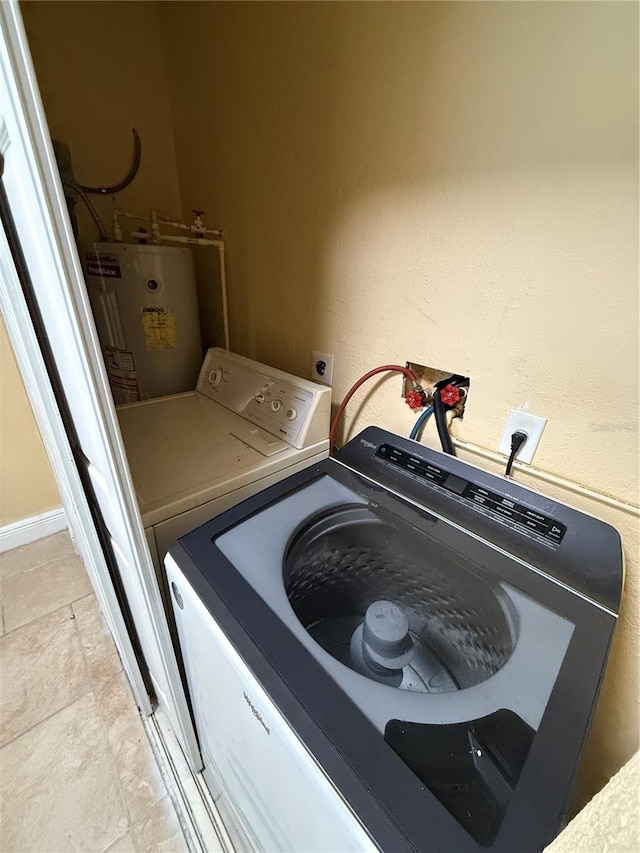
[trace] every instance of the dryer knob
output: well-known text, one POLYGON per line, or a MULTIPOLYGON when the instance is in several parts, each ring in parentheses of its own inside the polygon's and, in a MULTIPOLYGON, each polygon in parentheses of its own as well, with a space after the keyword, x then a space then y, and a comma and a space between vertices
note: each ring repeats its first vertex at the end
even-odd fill
POLYGON ((223 372, 221 368, 217 368, 210 371, 208 375, 208 380, 210 384, 214 387, 218 386, 222 380, 223 376, 223 372))

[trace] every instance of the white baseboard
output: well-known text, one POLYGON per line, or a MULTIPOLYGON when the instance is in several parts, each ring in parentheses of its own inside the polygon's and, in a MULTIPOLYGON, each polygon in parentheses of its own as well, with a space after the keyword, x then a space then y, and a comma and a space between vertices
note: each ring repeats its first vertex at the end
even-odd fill
POLYGON ((63 530, 67 528, 67 521, 64 509, 60 507, 38 515, 22 519, 0 528, 0 553, 20 547, 63 530))

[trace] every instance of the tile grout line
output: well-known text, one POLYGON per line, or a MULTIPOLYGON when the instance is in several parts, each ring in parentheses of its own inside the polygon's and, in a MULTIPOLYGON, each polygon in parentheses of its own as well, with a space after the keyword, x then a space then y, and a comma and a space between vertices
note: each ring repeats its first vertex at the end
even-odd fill
MULTIPOLYGON (((135 847, 137 849, 137 836, 135 832, 135 825, 131 815, 114 756, 109 739, 107 725, 97 699, 95 685, 90 673, 87 659, 82 641, 82 633, 79 628, 77 617, 73 609, 73 605, 95 593, 91 593, 75 600, 39 617, 25 624, 31 625, 35 622, 61 610, 69 609, 69 619, 74 622, 73 629, 78 641, 86 678, 87 690, 82 695, 38 721, 0 746, 0 752, 7 746, 37 728, 41 725, 89 696, 93 696, 102 736, 108 752, 112 770, 127 817, 127 828, 122 834, 115 838, 103 849, 102 853, 108 853, 109 848, 118 842, 128 833, 132 833, 135 847)), ((141 820, 162 800, 158 800, 137 819, 141 820)), ((15 627, 14 631, 21 630, 15 627)))
MULTIPOLYGON (((4 580, 7 580, 36 569, 42 568, 48 564, 64 557, 76 557, 81 560, 79 553, 72 549, 69 553, 64 552, 56 557, 44 560, 34 565, 30 565, 29 568, 16 572, 4 580)), ((7 551, 0 554, 0 566, 1 566, 3 554, 9 554, 13 551, 7 551)), ((36 542, 21 547, 29 548, 29 547, 36 542)), ((42 540, 34 540, 38 542, 42 540)))
MULTIPOLYGON (((138 838, 135 829, 136 825, 141 821, 161 802, 169 797, 163 773, 161 774, 163 787, 165 791, 162 797, 151 805, 134 821, 131 815, 130 809, 123 788, 115 757, 108 738, 108 728, 97 700, 96 705, 101 726, 106 742, 107 747, 111 760, 119 791, 125 807, 128 819, 128 826, 126 831, 120 836, 112 841, 101 853, 105 853, 128 833, 132 835, 135 849, 138 850, 138 838)), ((144 736, 148 738, 143 725, 144 736)), ((154 761, 157 763, 154 753, 154 761)), ((131 699, 133 703, 133 697, 131 699)))
MULTIPOLYGON (((134 850, 138 850, 138 841, 129 807, 108 735, 107 725, 97 697, 96 686, 91 674, 83 642, 83 633, 79 627, 75 605, 96 594, 93 590, 35 617, 5 633, 4 596, 0 596, 0 624, 2 628, 2 637, 10 637, 18 631, 31 627, 41 619, 50 618, 55 614, 66 615, 65 621, 73 621, 72 635, 76 638, 82 659, 84 674, 82 681, 83 690, 80 695, 73 699, 8 740, 0 746, 0 753, 6 747, 35 730, 58 715, 91 696, 94 702, 103 742, 106 747, 118 792, 123 806, 126 819, 126 830, 111 841, 102 851, 106 852, 130 833, 134 850)), ((10 580, 72 557, 79 559, 78 555, 71 552, 58 555, 51 559, 46 559, 24 570, 11 575, 10 580)), ((148 814, 149 808, 140 819, 148 814)), ((80 560, 83 570, 87 570, 80 560)))
POLYGON ((0 754, 4 748, 14 743, 25 735, 26 735, 34 731, 37 727, 53 718, 57 715, 68 709, 77 703, 83 700, 93 692, 90 688, 89 690, 76 698, 63 707, 56 710, 49 714, 8 740, 0 746, 0 754))
MULTIPOLYGON (((167 790, 162 798, 148 808, 138 817, 136 821, 131 823, 129 828, 99 853, 108 853, 113 846, 124 838, 128 834, 132 834, 135 848, 137 849, 139 844, 135 829, 136 825, 144 821, 155 808, 166 800, 171 806, 174 812, 184 838, 184 833, 180 819, 170 794, 167 790)), ((164 781, 164 773, 163 778, 164 781)))
POLYGON ((124 832, 114 840, 106 847, 102 851, 98 851, 98 853, 107 853, 117 844, 121 841, 128 835, 132 836, 133 845, 132 845, 135 851, 138 851, 138 840, 134 830, 134 826, 132 823, 125 832, 124 832))
MULTIPOLYGON (((1 638, 8 637, 20 630, 32 625, 39 620, 51 616, 67 607, 69 607, 72 611, 73 616, 75 619, 75 615, 73 612, 73 605, 87 598, 91 595, 96 595, 93 591, 86 595, 61 605, 26 622, 13 628, 9 631, 3 634, 1 638)), ((4 605, 2 601, 3 617, 3 627, 4 625, 4 605)))
MULTIPOLYGON (((128 817, 128 828, 119 838, 112 841, 101 853, 108 853, 109 848, 129 832, 133 835, 134 844, 137 850, 138 840, 135 830, 136 824, 143 820, 159 803, 170 796, 167 787, 164 774, 158 764, 155 754, 152 749, 153 760, 160 771, 164 792, 162 796, 148 808, 134 821, 132 817, 122 784, 115 757, 108 737, 108 725, 105 720, 100 705, 97 700, 95 688, 91 691, 96 699, 96 706, 102 730, 104 735, 119 789, 128 817)), ((75 627, 79 638, 81 651, 90 683, 93 688, 93 680, 88 669, 88 664, 81 638, 82 634, 76 622, 75 627)), ((149 741, 146 729, 132 695, 128 694, 132 703, 135 707, 142 726, 143 735, 149 741)), ((126 679, 126 675, 121 667, 120 673, 126 679)), ((75 601, 81 601, 89 596, 85 596, 75 601)), ((130 689, 127 681, 127 691, 130 689)))
MULTIPOLYGON (((108 853, 109 849, 129 833, 133 834, 134 846, 136 850, 138 846, 134 823, 131 818, 125 796, 121 785, 121 781, 115 765, 115 760, 105 732, 105 724, 97 702, 95 700, 96 710, 102 734, 105 741, 119 793, 127 815, 127 827, 123 833, 111 841, 100 853, 108 853)), ((66 711, 74 705, 84 700, 90 695, 95 699, 94 689, 90 689, 68 704, 45 717, 8 741, 0 747, 0 755, 3 749, 39 727, 46 722, 51 720, 56 716, 66 711)), ((141 815, 140 820, 147 815, 150 810, 155 807, 156 803, 141 815)), ((88 681, 92 683, 89 677, 88 681)))
MULTIPOLYGON (((42 619, 50 617, 55 614, 68 609, 69 613, 68 621, 74 622, 73 628, 78 640, 81 655, 83 661, 87 685, 87 690, 71 701, 47 715, 0 745, 0 751, 24 735, 32 731, 42 723, 49 720, 59 713, 65 710, 91 693, 95 694, 92 680, 89 673, 88 666, 77 623, 77 618, 72 605, 94 594, 90 592, 88 595, 63 605, 24 624, 13 629, 0 637, 0 641, 6 637, 10 637, 18 631, 32 625, 42 619)), ((103 717, 100 715, 101 723, 103 717)))
MULTIPOLYGON (((73 633, 77 640, 84 667, 84 681, 86 688, 78 697, 39 720, 0 746, 0 751, 58 715, 89 696, 93 698, 99 722, 101 734, 106 747, 119 794, 126 813, 127 825, 125 831, 108 843, 101 853, 106 853, 128 834, 131 836, 134 849, 138 849, 138 839, 134 824, 145 819, 154 808, 165 799, 173 806, 162 769, 158 766, 164 790, 164 794, 138 817, 134 823, 123 787, 114 753, 109 740, 108 727, 98 700, 96 685, 91 675, 87 658, 82 640, 84 635, 79 626, 74 605, 96 595, 93 589, 88 593, 61 605, 5 632, 4 603, 4 596, 0 596, 0 624, 2 628, 2 637, 9 637, 19 631, 33 625, 40 620, 64 611, 68 612, 67 619, 74 622, 73 633)), ((69 558, 79 559, 84 571, 87 572, 77 552, 71 551, 37 563, 2 580, 10 580, 69 558)), ((149 740, 143 721, 141 720, 144 737, 149 740)), ((154 762, 158 764, 155 754, 151 749, 154 762)), ((121 666, 120 673, 125 673, 121 666)), ((132 696, 130 701, 135 704, 132 696)))
POLYGON ((69 553, 69 554, 64 553, 38 564, 14 573, 3 579, 6 580, 11 580, 17 577, 28 574, 34 571, 44 568, 52 563, 71 557, 75 559, 79 559, 84 568, 84 564, 79 556, 74 554, 69 553))
MULTIPOLYGON (((138 849, 138 838, 135 829, 136 825, 146 819, 151 812, 155 808, 166 799, 170 801, 170 795, 166 791, 164 795, 160 800, 157 801, 147 809, 138 817, 136 821, 131 823, 130 827, 127 831, 133 835, 134 845, 138 849)), ((108 853, 109 848, 101 852, 104 853, 108 853)), ((128 833, 124 833, 118 840, 128 833)), ((117 842, 112 842, 111 847, 117 842)))
POLYGON ((103 850, 104 853, 126 834, 133 831, 133 823, 128 803, 125 794, 113 751, 109 741, 107 727, 94 690, 89 691, 94 699, 98 718, 103 739, 109 756, 110 764, 116 783, 118 792, 125 810, 127 821, 127 827, 124 833, 111 841, 103 850))
MULTIPOLYGON (((134 706, 140 720, 143 734, 149 744, 154 763, 159 768, 164 794, 134 820, 131 814, 118 769, 117 763, 109 740, 108 727, 100 705, 97 700, 95 687, 92 691, 96 700, 96 706, 102 730, 104 735, 116 778, 118 786, 128 817, 128 829, 120 836, 111 842, 101 853, 105 853, 128 833, 132 835, 135 850, 138 850, 138 837, 135 829, 136 825, 146 818, 153 809, 164 800, 168 800, 173 808, 165 776, 154 752, 145 726, 130 690, 117 650, 114 651, 121 665, 120 674, 124 676, 129 698, 134 706)), ((81 651, 90 683, 93 688, 93 680, 88 668, 88 663, 82 641, 82 633, 76 621, 75 627, 79 638, 81 651)), ((100 618, 102 618, 102 612, 96 600, 100 618)), ((76 603, 90 597, 84 596, 76 601, 76 603)), ((111 633, 107 636, 112 640, 111 633)), ((93 592, 88 595, 95 595, 93 592)))
MULTIPOLYGON (((0 641, 5 637, 9 637, 17 631, 32 625, 36 622, 68 608, 69 614, 68 621, 74 621, 74 631, 78 636, 80 651, 83 660, 88 690, 62 707, 57 709, 31 725, 0 745, 0 751, 26 734, 33 731, 41 724, 51 719, 59 713, 67 709, 93 692, 92 683, 88 670, 86 659, 77 627, 76 617, 71 605, 75 602, 70 602, 25 624, 14 629, 1 637, 0 641)), ((75 601, 80 601, 83 599, 78 599, 75 601)))
MULTIPOLYGON (((2 636, 7 636, 22 628, 32 624, 42 617, 47 616, 61 609, 66 606, 71 606, 92 594, 96 595, 87 573, 84 564, 80 561, 81 568, 87 577, 90 587, 90 591, 84 595, 66 602, 23 623, 13 627, 2 636)), ((14 580, 14 579, 28 574, 32 571, 36 571, 56 562, 61 558, 56 558, 42 565, 15 575, 8 579, 3 579, 2 613, 3 619, 3 628, 5 627, 4 610, 4 587, 8 580, 14 580)))
MULTIPOLYGON (((123 787, 115 757, 109 740, 108 731, 108 727, 104 718, 102 709, 98 701, 94 682, 91 676, 85 651, 82 641, 81 631, 78 627, 76 615, 74 611, 74 626, 77 636, 88 682, 90 687, 90 692, 93 696, 102 734, 108 753, 112 770, 116 781, 118 791, 127 816, 127 830, 120 836, 110 842, 103 852, 104 853, 129 831, 133 831, 133 823, 128 802, 123 787)), ((75 602, 83 600, 78 598, 75 602)))

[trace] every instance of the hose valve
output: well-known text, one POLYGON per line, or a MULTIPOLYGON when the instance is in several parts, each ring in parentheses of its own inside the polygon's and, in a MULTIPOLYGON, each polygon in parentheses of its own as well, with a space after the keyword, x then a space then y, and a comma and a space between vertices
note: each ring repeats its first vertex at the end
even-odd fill
POLYGON ((427 394, 416 378, 410 381, 411 390, 406 393, 405 397, 405 401, 409 407, 413 410, 424 407, 427 403, 427 394))
POLYGON ((449 384, 440 390, 440 398, 445 405, 452 407, 456 405, 460 400, 462 395, 461 393, 461 389, 452 384, 449 384))

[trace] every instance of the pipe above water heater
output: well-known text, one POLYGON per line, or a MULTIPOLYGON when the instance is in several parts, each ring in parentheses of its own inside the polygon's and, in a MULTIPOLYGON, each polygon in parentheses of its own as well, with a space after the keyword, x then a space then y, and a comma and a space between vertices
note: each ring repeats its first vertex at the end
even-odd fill
POLYGON ((151 234, 145 231, 132 231, 131 235, 134 239, 143 240, 153 243, 170 242, 192 245, 217 246, 222 241, 218 240, 201 237, 194 237, 188 236, 163 234, 158 231, 151 234))
MULTIPOLYGON (((209 235, 220 238, 224 235, 222 229, 208 229, 203 227, 199 227, 196 223, 189 225, 170 216, 162 212, 158 212, 157 216, 161 223, 179 230, 183 230, 188 231, 197 236, 202 236, 209 235)), ((196 220, 196 222, 201 222, 201 220, 196 220)))
POLYGON ((223 329, 225 349, 230 350, 229 324, 227 296, 226 273, 225 253, 226 249, 224 241, 218 239, 217 243, 219 259, 219 268, 221 292, 221 298, 223 318, 223 329))

